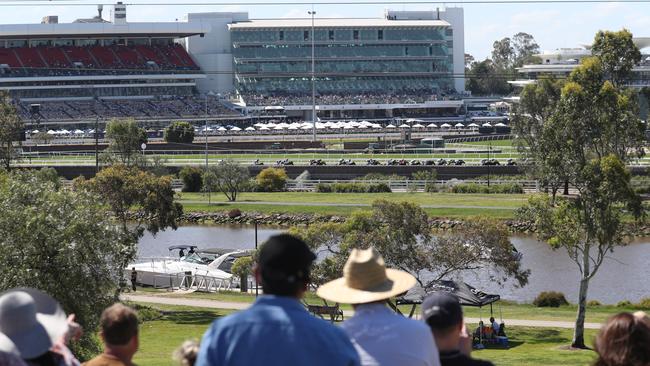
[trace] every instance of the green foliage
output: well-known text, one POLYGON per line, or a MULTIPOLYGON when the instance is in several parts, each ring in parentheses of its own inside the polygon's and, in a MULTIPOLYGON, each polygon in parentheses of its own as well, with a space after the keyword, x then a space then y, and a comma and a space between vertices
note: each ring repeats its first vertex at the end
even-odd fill
POLYGON ((407 177, 394 174, 389 175, 378 173, 369 173, 364 176, 355 179, 358 180, 383 180, 400 181, 407 180, 407 177))
POLYGON ((12 102, 8 93, 4 91, 0 91, 0 163, 6 170, 10 170, 12 161, 18 157, 18 153, 16 149, 15 143, 20 143, 20 135, 23 129, 23 124, 12 102))
POLYGON ((617 32, 607 31, 600 31, 596 34, 592 48, 592 54, 601 60, 607 78, 611 80, 616 85, 623 81, 631 72, 633 67, 641 61, 641 52, 634 43, 632 33, 625 29, 617 32))
POLYGON ((318 250, 327 254, 324 259, 316 264, 313 275, 316 285, 340 276, 344 264, 352 248, 366 248, 372 245, 381 253, 388 266, 405 270, 414 275, 423 287, 430 286, 431 282, 465 270, 487 266, 491 268, 491 279, 498 283, 508 278, 514 278, 520 286, 526 284, 529 272, 521 268, 520 258, 513 250, 506 227, 491 220, 480 218, 464 224, 454 232, 442 232, 433 237, 429 218, 420 206, 410 202, 391 202, 383 200, 378 200, 372 203, 372 211, 354 211, 345 223, 314 223, 306 227, 293 227, 290 232, 301 237, 314 250, 318 250))
POLYGON ((35 171, 34 173, 36 177, 39 181, 48 182, 52 184, 57 191, 61 186, 61 181, 56 170, 54 168, 46 167, 47 168, 42 168, 35 171))
POLYGON ((387 193, 392 192, 390 188, 387 184, 383 183, 367 183, 336 183, 330 184, 320 183, 316 185, 316 192, 323 193, 387 193))
POLYGON ((150 321, 157 320, 163 317, 163 313, 159 310, 150 306, 145 305, 138 303, 129 303, 125 304, 137 311, 138 322, 141 324, 150 321))
POLYGON ((568 305, 568 301, 566 299, 564 294, 560 292, 550 291, 546 292, 542 292, 533 300, 533 304, 538 307, 558 307, 564 305, 568 305))
POLYGON ((122 264, 133 260, 135 256, 135 243, 124 243, 121 229, 112 223, 110 214, 91 192, 62 189, 42 172, 18 171, 0 180, 0 242, 0 250, 3 254, 0 258, 0 292, 15 287, 35 287, 47 292, 60 301, 66 313, 75 313, 78 322, 84 327, 85 335, 81 342, 75 344, 75 353, 82 357, 98 353, 99 346, 94 336, 101 311, 116 300, 117 285, 122 275, 122 264))
POLYGON ((190 166, 185 166, 180 170, 179 175, 180 179, 183 181, 183 185, 182 192, 199 192, 202 190, 203 178, 203 170, 199 168, 190 166))
POLYGON ((642 298, 636 305, 638 307, 642 309, 650 309, 650 297, 644 297, 646 298, 642 298))
POLYGON ((181 121, 177 121, 170 124, 164 131, 164 138, 166 142, 175 143, 192 143, 194 139, 195 135, 194 128, 190 123, 181 121))
POLYGON ((471 193, 494 194, 523 194, 524 192, 523 188, 519 184, 511 183, 496 184, 492 184, 488 187, 487 185, 472 183, 460 183, 462 184, 457 184, 451 187, 450 192, 453 193, 471 193))
POLYGON ((264 169, 257 175, 255 179, 257 188, 261 191, 266 192, 284 191, 286 183, 288 179, 285 169, 281 168, 268 167, 264 169))
POLYGON ((425 181, 425 185, 424 190, 426 192, 437 192, 438 188, 436 184, 437 178, 437 171, 434 169, 424 171, 418 171, 412 174, 412 178, 415 180, 425 181))
POLYGON ((232 160, 225 160, 214 166, 211 166, 203 176, 203 187, 205 191, 219 191, 223 193, 230 202, 236 201, 238 193, 244 191, 250 186, 249 173, 247 168, 232 160))
POLYGON ((241 278, 245 278, 251 274, 253 262, 252 257, 247 256, 245 257, 240 257, 235 260, 232 265, 231 272, 235 275, 241 278))
POLYGON ((471 67, 466 74, 468 78, 467 89, 471 91, 473 95, 504 95, 509 93, 511 88, 507 82, 509 80, 508 75, 504 70, 494 64, 489 58, 480 62, 475 62, 471 67))
POLYGON ((616 307, 623 308, 628 308, 632 306, 632 303, 628 300, 621 300, 623 301, 619 301, 616 305, 616 307))
POLYGON ((133 119, 113 119, 106 125, 106 137, 109 141, 109 145, 103 158, 106 162, 111 163, 117 162, 129 166, 142 164, 141 145, 147 142, 147 136, 146 131, 138 126, 137 122, 133 119))
POLYGON ((595 300, 590 300, 587 302, 587 306, 593 307, 602 306, 602 305, 599 301, 595 300))

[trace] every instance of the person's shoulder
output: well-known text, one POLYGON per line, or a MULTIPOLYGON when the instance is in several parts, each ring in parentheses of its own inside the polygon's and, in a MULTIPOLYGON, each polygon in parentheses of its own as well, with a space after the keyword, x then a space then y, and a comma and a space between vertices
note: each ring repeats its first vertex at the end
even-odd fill
POLYGON ((413 331, 430 333, 431 331, 428 325, 422 321, 402 316, 395 317, 400 324, 400 325, 405 328, 412 329, 413 331))
POLYGON ((445 358, 441 356, 440 358, 441 362, 441 366, 495 366, 491 362, 482 360, 474 359, 468 356, 460 354, 458 354, 454 357, 445 358))

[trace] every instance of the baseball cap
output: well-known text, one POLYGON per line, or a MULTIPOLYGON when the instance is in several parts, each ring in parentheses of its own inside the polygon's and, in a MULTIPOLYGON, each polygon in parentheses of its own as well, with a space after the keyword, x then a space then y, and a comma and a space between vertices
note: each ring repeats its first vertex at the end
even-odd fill
POLYGON ((426 323, 435 328, 443 329, 462 322, 463 316, 461 305, 457 297, 449 292, 440 291, 434 293, 425 299, 422 305, 422 316, 426 323))
POLYGON ((292 235, 286 234, 278 234, 270 237, 262 246, 259 252, 258 263, 264 274, 277 278, 282 277, 290 281, 293 279, 306 279, 309 273, 309 269, 316 256, 302 240, 292 235))

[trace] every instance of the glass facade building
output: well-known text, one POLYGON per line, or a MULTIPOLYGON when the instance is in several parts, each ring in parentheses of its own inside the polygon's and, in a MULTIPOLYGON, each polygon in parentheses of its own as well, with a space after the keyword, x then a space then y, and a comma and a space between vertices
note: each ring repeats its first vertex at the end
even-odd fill
POLYGON ((454 87, 453 72, 453 32, 449 24, 442 20, 413 21, 382 19, 325 19, 317 20, 312 34, 311 19, 290 19, 286 20, 257 20, 230 24, 230 30, 236 90, 243 94, 278 95, 286 94, 311 95, 312 59, 312 35, 315 67, 315 84, 317 94, 374 93, 392 94, 434 94, 451 91, 454 87))

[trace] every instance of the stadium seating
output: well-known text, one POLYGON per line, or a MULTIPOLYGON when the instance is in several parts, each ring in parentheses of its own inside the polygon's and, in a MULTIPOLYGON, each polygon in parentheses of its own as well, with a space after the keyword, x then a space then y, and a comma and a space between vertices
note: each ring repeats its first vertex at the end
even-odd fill
POLYGON ((47 67, 40 55, 37 48, 19 47, 21 48, 15 48, 14 50, 17 56, 21 60, 23 67, 36 68, 42 68, 47 67))
POLYGON ((62 48, 63 52, 67 55, 69 60, 73 63, 77 62, 81 63, 85 67, 92 68, 96 66, 97 62, 94 60, 87 47, 77 47, 67 46, 62 48))
POLYGON ((14 49, 0 49, 0 64, 5 64, 13 68, 18 68, 22 66, 16 55, 13 50, 14 49))

